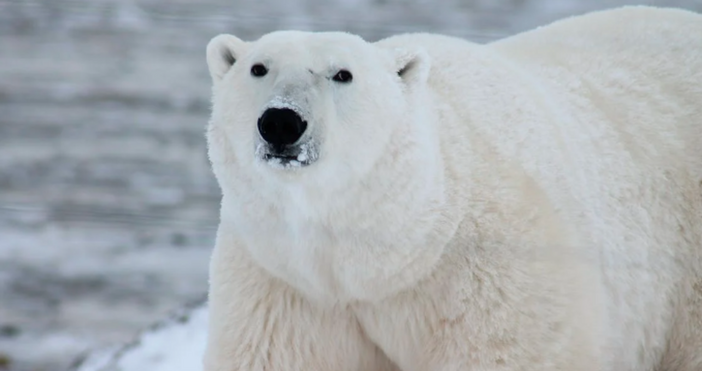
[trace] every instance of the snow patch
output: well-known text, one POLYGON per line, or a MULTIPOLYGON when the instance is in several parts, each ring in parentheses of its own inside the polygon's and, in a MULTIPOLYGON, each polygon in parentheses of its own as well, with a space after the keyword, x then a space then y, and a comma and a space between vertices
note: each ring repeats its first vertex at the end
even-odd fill
POLYGON ((305 110, 296 102, 290 98, 285 96, 281 96, 277 95, 272 98, 264 108, 264 110, 269 108, 290 109, 296 112, 304 117, 303 113, 305 110))
POLYGON ((73 371, 198 371, 203 370, 202 359, 206 345, 207 323, 207 305, 201 305, 191 309, 187 309, 167 320, 146 331, 134 342, 118 349, 109 349, 96 351, 87 356, 73 371))

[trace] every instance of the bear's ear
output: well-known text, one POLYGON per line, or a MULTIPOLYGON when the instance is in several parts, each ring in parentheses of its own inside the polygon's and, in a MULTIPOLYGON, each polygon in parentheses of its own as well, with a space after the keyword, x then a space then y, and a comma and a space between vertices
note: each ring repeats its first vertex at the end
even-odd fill
POLYGON ((206 50, 206 57, 209 70, 212 79, 216 82, 222 79, 225 74, 244 53, 247 47, 247 43, 232 35, 226 34, 221 34, 213 38, 208 44, 206 50))
POLYGON ((428 78, 431 65, 431 61, 429 55, 421 48, 408 49, 402 48, 397 48, 393 50, 395 65, 395 71, 402 80, 407 84, 424 83, 428 78))

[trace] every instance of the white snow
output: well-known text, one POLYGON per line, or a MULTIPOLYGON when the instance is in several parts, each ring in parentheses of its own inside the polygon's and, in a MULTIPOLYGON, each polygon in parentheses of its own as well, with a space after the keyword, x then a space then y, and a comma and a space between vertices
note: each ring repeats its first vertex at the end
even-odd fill
POLYGON ((300 115, 304 117, 304 112, 303 108, 295 101, 289 97, 284 96, 276 95, 265 105, 264 110, 269 108, 290 109, 294 111, 300 115))
POLYGON ((202 360, 206 339, 207 315, 207 308, 203 305, 177 315, 151 329, 144 332, 138 339, 122 348, 101 350, 91 353, 74 371, 202 371, 202 360))
POLYGON ((319 155, 317 147, 313 141, 309 141, 300 145, 300 152, 297 157, 297 160, 301 162, 312 162, 317 159, 319 155))

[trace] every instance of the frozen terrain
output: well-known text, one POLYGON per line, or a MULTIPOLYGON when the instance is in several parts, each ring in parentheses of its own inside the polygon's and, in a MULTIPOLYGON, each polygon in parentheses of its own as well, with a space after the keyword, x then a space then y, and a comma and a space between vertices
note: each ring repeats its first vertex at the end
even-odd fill
POLYGON ((202 370, 202 362, 201 355, 204 350, 206 335, 205 329, 207 324, 206 307, 199 306, 192 308, 185 308, 179 313, 175 314, 140 334, 136 339, 121 347, 97 350, 89 355, 76 367, 75 371, 172 371, 177 370, 198 371, 202 370))
MULTIPOLYGON (((633 2, 614 0, 333 0, 275 1, 209 0, 0 0, 0 371, 63 371, 92 349, 116 349, 182 306, 202 301, 206 293, 207 262, 217 223, 219 191, 208 166, 203 135, 209 108, 209 79, 203 51, 209 38, 228 31, 248 40, 277 29, 346 30, 373 40, 398 32, 423 31, 446 33, 482 42, 506 36, 568 15, 633 2)), ((98 363, 100 357, 122 370, 195 370, 204 334, 204 310, 199 310, 145 333, 137 343, 113 356, 99 351, 87 360, 98 363)), ((702 10, 702 0, 660 0, 638 2, 702 10)), ((95 371, 97 366, 84 365, 82 371, 95 371)))

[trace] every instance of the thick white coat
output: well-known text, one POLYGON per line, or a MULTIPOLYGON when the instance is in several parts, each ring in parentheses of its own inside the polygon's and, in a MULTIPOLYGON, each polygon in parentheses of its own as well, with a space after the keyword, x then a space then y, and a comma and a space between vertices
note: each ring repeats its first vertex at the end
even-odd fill
POLYGON ((476 370, 575 371, 702 371, 702 16, 681 10, 629 7, 571 18, 484 46, 433 34, 398 35, 372 44, 343 33, 276 32, 249 44, 229 35, 218 36, 208 45, 207 58, 214 83, 212 119, 208 131, 210 157, 223 193, 221 221, 211 265, 209 340, 205 360, 206 371, 471 371, 476 370), (310 152, 317 160, 308 167, 283 168, 258 160, 256 122, 263 109, 273 106, 294 107, 309 123, 310 152), (341 68, 353 72, 353 81, 342 85, 329 78, 341 68), (265 63, 270 72, 263 78, 252 77, 248 71, 254 63, 265 63))

